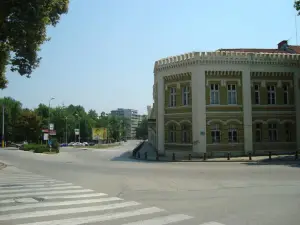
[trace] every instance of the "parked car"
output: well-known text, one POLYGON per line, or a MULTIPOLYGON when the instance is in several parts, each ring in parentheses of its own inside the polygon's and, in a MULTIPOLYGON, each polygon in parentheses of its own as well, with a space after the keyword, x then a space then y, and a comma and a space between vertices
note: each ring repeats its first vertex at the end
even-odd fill
POLYGON ((66 143, 62 143, 61 142, 60 147, 65 147, 69 145, 66 143))

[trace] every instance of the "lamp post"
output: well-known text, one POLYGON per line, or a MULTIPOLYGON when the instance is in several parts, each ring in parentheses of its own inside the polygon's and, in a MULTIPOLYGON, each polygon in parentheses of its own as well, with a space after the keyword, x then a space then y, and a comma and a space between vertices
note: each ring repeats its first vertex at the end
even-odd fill
POLYGON ((4 107, 4 102, 3 100, 2 111, 2 148, 6 147, 5 146, 4 137, 5 139, 4 134, 4 124, 5 120, 4 117, 5 119, 4 112, 5 110, 4 109, 5 105, 4 107))
MULTIPOLYGON (((80 137, 81 139, 80 134, 80 118, 78 114, 79 113, 74 114, 78 117, 76 118, 79 118, 79 138, 78 139, 80 143, 80 137)), ((76 133, 75 136, 76 138, 76 133)))
POLYGON ((65 120, 66 120, 65 124, 66 128, 65 126, 66 130, 65 135, 66 133, 65 141, 66 139, 66 145, 68 143, 67 132, 67 121, 68 117, 66 115, 65 120))
POLYGON ((49 113, 48 120, 48 130, 49 128, 48 133, 48 140, 50 140, 50 135, 51 137, 50 132, 50 120, 51 116, 50 111, 51 101, 55 99, 56 98, 51 97, 49 100, 48 115, 49 113))

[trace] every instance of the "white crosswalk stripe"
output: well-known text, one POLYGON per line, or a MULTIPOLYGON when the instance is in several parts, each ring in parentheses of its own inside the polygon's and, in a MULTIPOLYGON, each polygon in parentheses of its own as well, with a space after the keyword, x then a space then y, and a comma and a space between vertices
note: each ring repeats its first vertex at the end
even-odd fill
MULTIPOLYGON (((0 169, 0 224, 7 225, 78 225, 101 222, 117 221, 117 224, 123 225, 150 225, 187 224, 187 221, 194 218, 184 214, 173 214, 157 207, 148 207, 134 201, 129 201, 116 197, 111 197, 104 193, 99 193, 76 185, 27 172, 19 170, 15 167, 0 169), (126 219, 127 224, 121 219, 126 219)), ((225 225, 214 222, 202 225, 225 225)))

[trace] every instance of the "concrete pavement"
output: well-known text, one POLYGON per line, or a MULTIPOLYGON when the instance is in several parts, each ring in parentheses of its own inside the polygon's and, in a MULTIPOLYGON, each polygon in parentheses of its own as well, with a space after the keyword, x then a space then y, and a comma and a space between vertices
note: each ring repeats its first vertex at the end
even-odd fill
MULTIPOLYGON (((129 150, 133 148, 137 143, 130 143, 122 149, 111 151, 90 151, 65 149, 58 155, 39 155, 16 151, 0 150, 0 160, 6 161, 9 166, 2 171, 15 167, 32 173, 32 178, 38 182, 36 176, 43 176, 43 179, 52 179, 59 182, 68 183, 70 188, 65 191, 73 191, 77 190, 76 186, 80 186, 80 190, 89 189, 98 194, 104 192, 107 196, 88 197, 87 199, 96 201, 99 197, 122 198, 124 202, 132 201, 142 204, 124 209, 112 209, 108 211, 115 216, 119 212, 135 211, 135 206, 139 209, 155 207, 163 211, 107 221, 101 223, 110 225, 125 224, 129 222, 144 221, 156 218, 161 218, 147 223, 151 224, 179 224, 196 225, 212 222, 228 225, 240 225, 259 224, 266 225, 299 224, 298 214, 300 193, 300 180, 299 165, 295 164, 275 165, 255 165, 248 163, 211 163, 207 164, 187 163, 140 162, 135 160, 128 159, 129 150), (181 215, 192 218, 175 222, 179 217, 173 215, 181 215), (163 220, 160 216, 170 216, 163 220), (156 221, 168 221, 164 223, 160 223, 156 221), (172 217, 175 221, 171 223, 172 217)), ((69 201, 60 199, 53 201, 61 205, 54 208, 61 214, 55 219, 73 219, 78 217, 93 216, 93 211, 86 214, 63 214, 60 208, 80 208, 84 206, 71 203, 68 207, 62 206, 62 202, 69 201)), ((28 218, 28 221, 49 221, 53 217, 45 216, 28 218)), ((90 202, 88 207, 95 207, 99 205, 116 204, 112 202, 92 203, 90 202)), ((15 225, 20 220, 16 219, 3 224, 15 225)), ((14 203, 14 205, 31 204, 33 203, 14 203)), ((102 215, 107 213, 98 211, 97 215, 102 215)), ((0 215, 6 215, 7 211, 2 213, 0 208, 0 215)), ((19 193, 13 192, 10 196, 19 193)))

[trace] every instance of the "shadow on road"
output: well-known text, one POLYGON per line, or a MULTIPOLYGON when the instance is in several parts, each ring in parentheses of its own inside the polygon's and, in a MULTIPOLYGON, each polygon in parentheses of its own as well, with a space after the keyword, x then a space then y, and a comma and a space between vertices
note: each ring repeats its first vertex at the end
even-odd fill
POLYGON ((153 161, 149 160, 149 161, 141 159, 141 160, 136 159, 132 158, 132 151, 129 151, 125 152, 111 159, 110 161, 119 161, 139 163, 152 163, 150 164, 157 163, 167 163, 169 162, 161 161, 153 161))
POLYGON ((274 159, 265 159, 255 162, 250 162, 240 163, 243 164, 251 166, 271 165, 280 165, 292 167, 300 168, 300 162, 299 160, 295 160, 293 156, 282 156, 282 157, 274 159))

